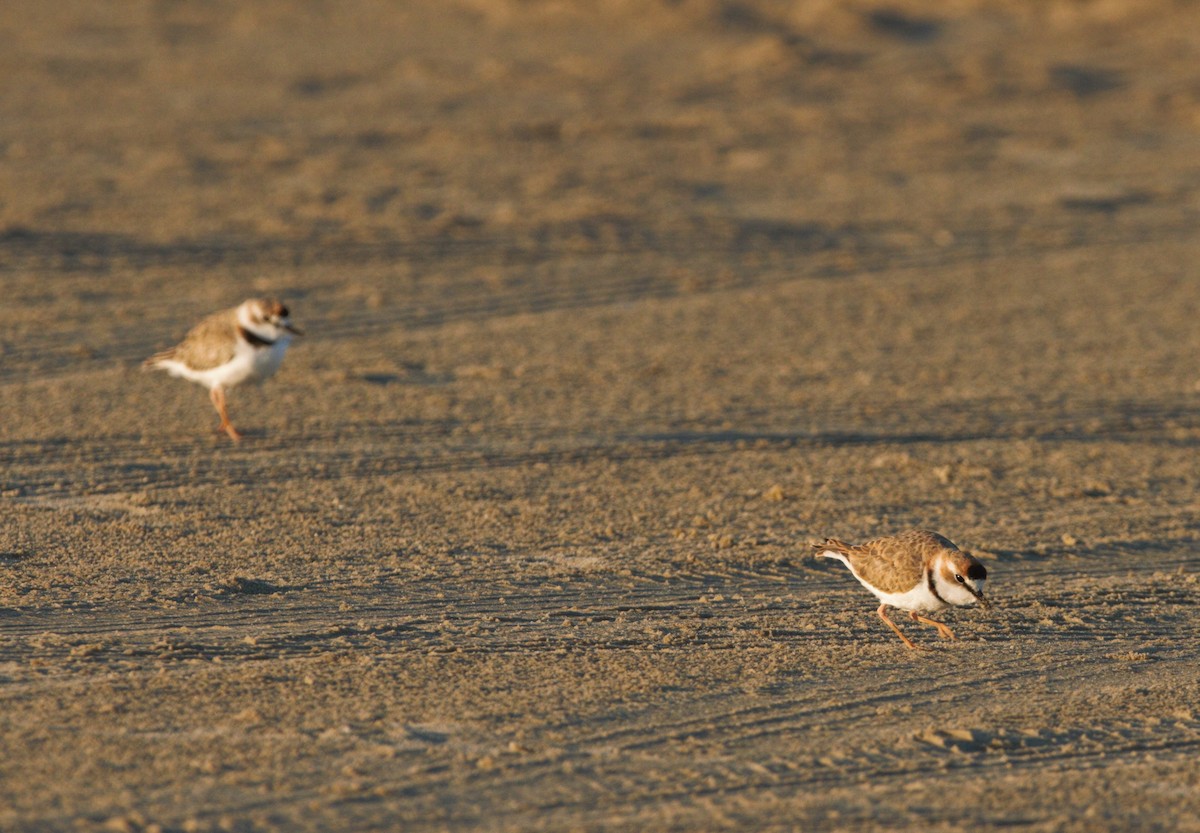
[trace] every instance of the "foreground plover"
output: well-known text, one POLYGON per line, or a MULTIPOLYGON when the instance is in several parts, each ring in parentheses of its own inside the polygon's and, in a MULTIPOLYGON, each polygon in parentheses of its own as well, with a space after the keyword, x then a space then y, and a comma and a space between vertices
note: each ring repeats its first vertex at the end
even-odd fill
POLYGON ((179 344, 146 360, 142 367, 164 369, 171 375, 194 381, 207 387, 221 421, 219 428, 236 442, 242 438, 229 419, 226 407, 226 391, 246 381, 259 383, 274 374, 279 367, 293 334, 299 335, 303 332, 291 323, 288 309, 274 298, 248 299, 239 306, 210 315, 193 328, 179 344))
POLYGON ((828 539, 814 547, 820 557, 837 559, 847 566, 855 577, 882 602, 877 613, 910 649, 916 647, 886 614, 885 608, 889 606, 908 611, 913 620, 934 626, 942 637, 954 639, 954 634, 946 625, 920 615, 953 606, 961 607, 979 604, 991 607, 982 590, 988 572, 976 558, 936 532, 924 530, 912 530, 893 537, 878 538, 857 546, 848 545, 836 539, 828 539))

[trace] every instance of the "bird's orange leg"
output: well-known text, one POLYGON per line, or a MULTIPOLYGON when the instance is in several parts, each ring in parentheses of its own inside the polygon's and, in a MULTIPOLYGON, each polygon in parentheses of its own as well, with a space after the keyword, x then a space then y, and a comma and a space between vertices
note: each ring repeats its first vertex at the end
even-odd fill
POLYGON ((886 616, 886 604, 881 604, 877 612, 880 618, 895 632, 908 648, 916 650, 917 646, 908 639, 905 635, 891 619, 886 616))
POLYGON ((210 392, 211 401, 218 412, 221 420, 219 430, 223 430, 233 441, 237 442, 241 440, 241 435, 232 424, 228 416, 226 405, 226 397, 223 389, 219 387, 213 387, 210 392))
POLYGON ((947 639, 956 640, 956 637, 949 627, 942 623, 919 615, 914 611, 910 611, 910 615, 913 620, 922 623, 933 626, 937 629, 940 636, 947 639))

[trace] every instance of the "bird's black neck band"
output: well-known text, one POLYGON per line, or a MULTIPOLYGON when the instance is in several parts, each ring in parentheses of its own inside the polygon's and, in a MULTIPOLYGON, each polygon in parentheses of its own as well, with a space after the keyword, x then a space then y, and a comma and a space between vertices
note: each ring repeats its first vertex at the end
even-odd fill
POLYGON ((927 585, 930 592, 938 601, 944 605, 947 604, 946 602, 939 593, 936 585, 935 574, 933 570, 929 570, 927 573, 927 585))
POLYGON ((275 341, 263 338, 247 328, 243 326, 239 325, 239 331, 242 337, 251 345, 257 347, 266 347, 274 345, 275 341))

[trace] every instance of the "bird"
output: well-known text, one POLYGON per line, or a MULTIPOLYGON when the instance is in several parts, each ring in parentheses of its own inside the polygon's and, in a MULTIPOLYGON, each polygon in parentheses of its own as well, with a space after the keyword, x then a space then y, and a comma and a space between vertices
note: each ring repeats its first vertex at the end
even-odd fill
POLYGON ((219 431, 223 431, 236 443, 243 437, 228 418, 225 392, 245 382, 260 383, 277 372, 293 335, 303 335, 303 331, 291 322, 288 308, 275 298, 251 298, 236 307, 209 315, 192 328, 180 343, 145 360, 143 369, 161 369, 173 376, 191 380, 208 388, 211 400, 220 417, 219 431))
POLYGON ((951 607, 965 607, 977 604, 989 609, 992 602, 982 594, 988 571, 971 553, 960 549, 949 539, 934 531, 917 529, 892 536, 876 538, 856 547, 831 537, 813 546, 818 556, 841 561, 861 584, 873 593, 881 602, 877 613, 910 650, 917 647, 886 614, 887 606, 907 611, 914 621, 933 626, 943 638, 955 639, 953 632, 945 624, 919 615, 951 607))

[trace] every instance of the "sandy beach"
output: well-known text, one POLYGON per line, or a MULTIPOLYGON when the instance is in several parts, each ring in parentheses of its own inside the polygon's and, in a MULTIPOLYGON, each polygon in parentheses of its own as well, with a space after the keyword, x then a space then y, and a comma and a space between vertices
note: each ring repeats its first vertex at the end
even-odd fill
POLYGON ((1172 1, 795 3, 778 0, 512 0, 141 3, 16 0, 0 9, 0 831, 922 831, 1200 831, 1200 235, 1200 6, 1172 1), (937 529, 984 560, 995 608, 947 611, 958 641, 896 616, 921 651, 908 651, 875 615, 876 601, 838 564, 813 558, 809 543, 831 536, 854 542, 915 527, 937 529), (204 316, 259 294, 282 297, 303 329, 274 379, 229 395, 242 443, 223 437, 204 389, 139 367, 204 316))

